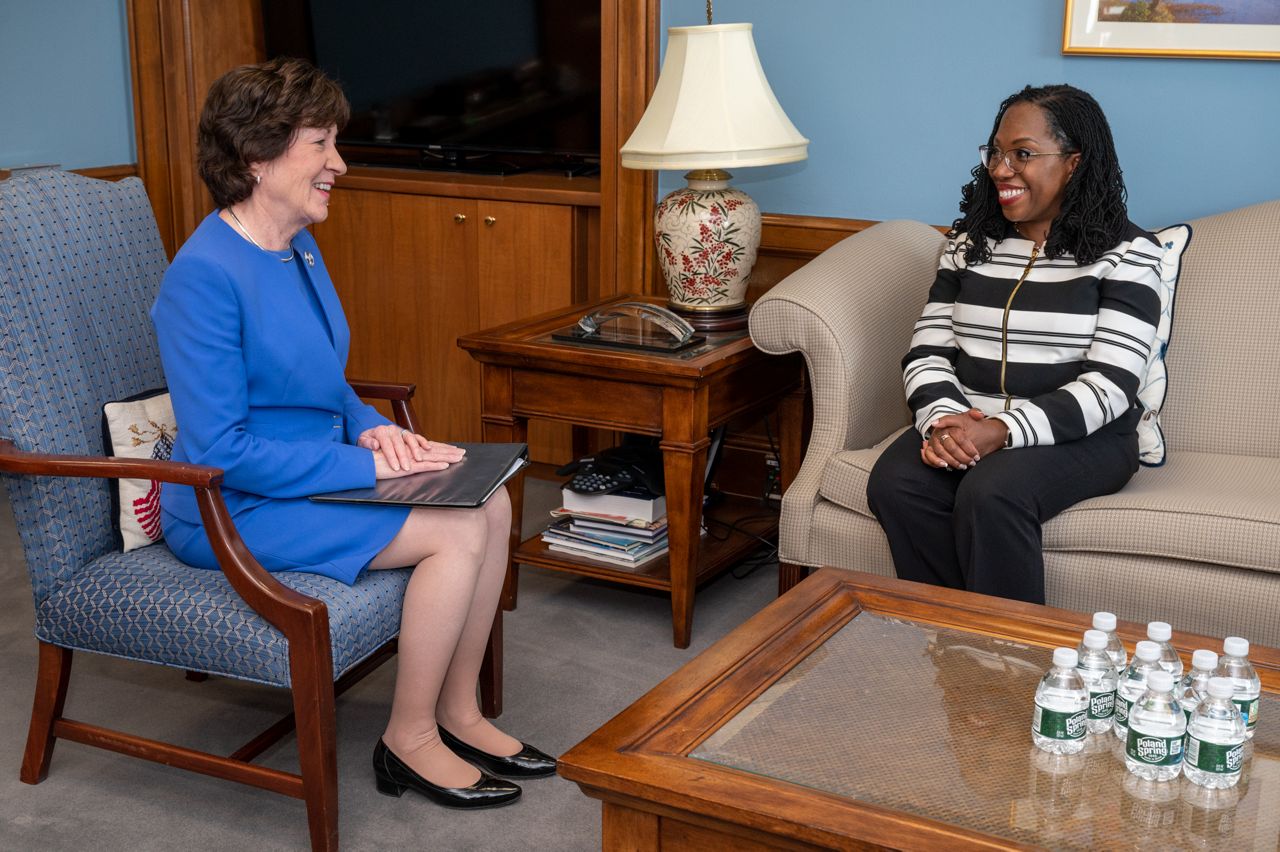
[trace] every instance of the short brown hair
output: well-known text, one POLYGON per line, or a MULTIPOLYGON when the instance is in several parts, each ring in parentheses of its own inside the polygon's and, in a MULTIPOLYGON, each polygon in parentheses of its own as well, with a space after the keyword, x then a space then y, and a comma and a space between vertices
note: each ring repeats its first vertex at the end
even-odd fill
POLYGON ((304 127, 345 126, 350 114, 349 104, 339 85, 310 63, 301 59, 282 57, 262 63, 234 68, 215 81, 207 94, 198 127, 197 151, 199 173, 219 207, 228 207, 251 196, 255 181, 249 170, 249 163, 270 161, 284 154, 297 131, 304 127))

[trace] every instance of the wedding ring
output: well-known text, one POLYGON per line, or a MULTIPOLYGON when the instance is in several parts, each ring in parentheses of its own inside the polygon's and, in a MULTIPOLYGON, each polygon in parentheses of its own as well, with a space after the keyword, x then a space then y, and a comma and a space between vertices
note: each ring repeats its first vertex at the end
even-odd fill
POLYGON ((951 436, 947 433, 943 433, 940 438, 940 442, 944 441, 951 438, 951 436))

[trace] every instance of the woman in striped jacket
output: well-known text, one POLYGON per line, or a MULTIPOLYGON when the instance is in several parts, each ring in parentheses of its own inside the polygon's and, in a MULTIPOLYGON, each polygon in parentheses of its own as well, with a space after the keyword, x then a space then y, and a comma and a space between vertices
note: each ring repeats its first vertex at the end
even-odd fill
POLYGON ((1125 189, 1108 122, 1094 98, 1073 86, 1025 87, 1003 102, 964 197, 903 367, 906 393, 916 424, 883 452, 868 481, 868 502, 887 534, 898 577, 1040 603, 1045 600, 1040 525, 1075 502, 1121 489, 1137 469, 1138 390, 1158 326, 1161 245, 1127 218, 1125 189))

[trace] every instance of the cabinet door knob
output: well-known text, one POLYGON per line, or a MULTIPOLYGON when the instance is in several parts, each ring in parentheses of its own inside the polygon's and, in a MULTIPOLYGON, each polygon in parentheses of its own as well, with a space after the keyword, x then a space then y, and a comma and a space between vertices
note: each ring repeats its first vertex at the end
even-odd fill
POLYGON ((483 223, 487 226, 492 226, 497 222, 496 217, 492 216, 486 216, 483 223))
POLYGON ((467 218, 465 214, 461 213, 457 213, 454 217, 454 221, 459 224, 461 224, 465 222, 467 218))

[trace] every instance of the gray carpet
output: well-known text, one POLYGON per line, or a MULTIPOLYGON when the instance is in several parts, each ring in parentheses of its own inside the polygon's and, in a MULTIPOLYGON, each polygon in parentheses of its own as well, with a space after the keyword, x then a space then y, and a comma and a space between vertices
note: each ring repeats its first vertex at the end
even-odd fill
MULTIPOLYGON (((308 848, 305 811, 301 801, 72 743, 57 744, 47 781, 32 787, 18 781, 35 677, 32 600, 8 503, 0 487, 0 701, 0 850, 291 850, 308 848)), ((506 615, 504 729, 555 754, 567 750, 661 680, 774 598, 777 567, 765 566, 740 579, 726 573, 698 593, 692 647, 682 651, 672 647, 669 598, 530 568, 522 572, 518 610, 506 615)), ((465 850, 599 850, 601 805, 559 777, 528 781, 521 801, 507 808, 471 813, 442 809, 409 792, 399 800, 375 792, 369 757, 384 724, 392 689, 395 665, 390 662, 338 699, 338 765, 342 848, 349 850, 420 849, 465 850)), ((287 692, 218 678, 192 684, 179 671, 80 653, 75 658, 66 710, 67 716, 225 754, 290 709, 287 692)), ((557 492, 548 483, 529 480, 525 529, 541 523, 557 492)), ((260 763, 296 771, 296 750, 290 737, 261 758, 260 763)))

